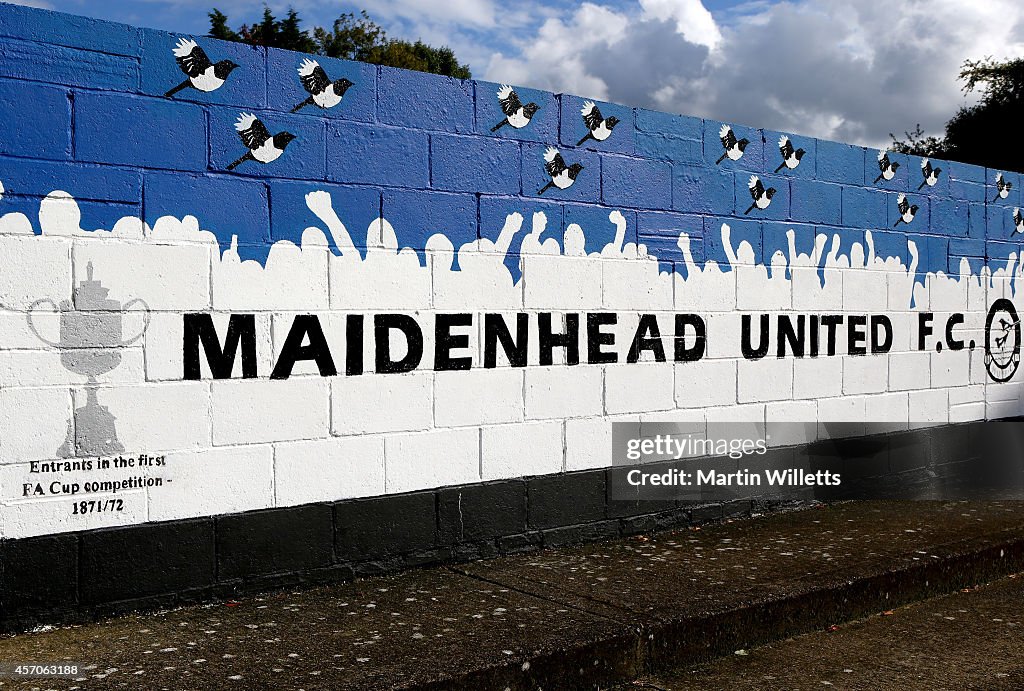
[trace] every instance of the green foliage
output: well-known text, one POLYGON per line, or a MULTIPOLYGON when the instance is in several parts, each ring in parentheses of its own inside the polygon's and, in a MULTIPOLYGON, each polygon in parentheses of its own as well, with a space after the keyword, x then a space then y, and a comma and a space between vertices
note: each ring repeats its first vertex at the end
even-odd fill
POLYGON ((261 23, 243 26, 236 31, 229 29, 227 17, 215 8, 208 14, 210 21, 210 36, 220 39, 370 63, 433 73, 463 79, 472 77, 468 66, 460 63, 451 49, 446 46, 437 48, 417 40, 414 44, 408 41, 388 38, 382 27, 374 22, 366 12, 341 14, 334 22, 330 30, 317 26, 311 31, 301 29, 301 20, 295 10, 290 9, 284 19, 277 19, 269 8, 265 7, 261 23))
POLYGON ((958 78, 964 82, 963 90, 966 94, 978 90, 982 96, 976 105, 961 107, 946 124, 943 137, 925 136, 919 124, 914 132, 905 132, 906 139, 898 139, 892 134, 893 150, 905 153, 942 158, 1007 170, 1020 171, 1024 162, 1024 141, 1015 134, 1024 113, 1024 59, 997 61, 990 57, 980 60, 964 62, 958 78))

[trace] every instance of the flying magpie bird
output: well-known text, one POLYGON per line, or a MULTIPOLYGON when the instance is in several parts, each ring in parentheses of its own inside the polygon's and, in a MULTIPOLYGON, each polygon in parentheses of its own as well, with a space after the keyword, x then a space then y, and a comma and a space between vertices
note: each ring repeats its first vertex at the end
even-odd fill
POLYGON ((724 150, 722 156, 716 161, 716 165, 720 163, 727 158, 734 161, 740 159, 749 143, 748 139, 744 138, 737 140, 732 128, 728 125, 723 124, 719 132, 720 137, 724 150))
POLYGON ((897 205, 900 215, 893 227, 896 227, 901 223, 908 224, 912 222, 919 208, 919 205, 911 205, 904 193, 899 193, 897 200, 897 205))
POLYGON ((929 159, 926 158, 922 160, 921 165, 923 180, 917 189, 920 190, 926 186, 926 185, 930 187, 935 185, 941 172, 941 168, 932 166, 929 159))
POLYGON ((600 142, 609 138, 615 126, 619 123, 619 119, 614 116, 604 118, 599 109, 593 101, 586 101, 581 109, 582 118, 589 132, 576 145, 580 146, 590 139, 600 142))
POLYGON ((794 169, 799 165, 802 158, 806 153, 804 149, 800 148, 794 150, 793 145, 787 135, 782 135, 779 140, 778 144, 783 161, 775 170, 776 174, 784 168, 794 169))
POLYGON ((886 151, 882 150, 878 154, 877 160, 880 173, 873 182, 877 183, 883 179, 887 181, 892 180, 900 166, 899 162, 890 160, 886 151))
POLYGON ((203 92, 211 92, 216 90, 224 84, 230 73, 239 66, 230 60, 222 60, 216 63, 212 63, 202 48, 192 39, 180 38, 173 51, 176 61, 180 68, 189 78, 164 94, 166 98, 170 98, 183 89, 191 87, 203 92))
POLYGON ((750 207, 746 210, 745 214, 750 214, 755 207, 759 209, 766 209, 770 204, 771 200, 777 190, 770 187, 766 189, 760 179, 755 175, 751 175, 749 179, 748 186, 753 202, 750 207))
POLYGON ((253 115, 248 113, 241 113, 235 125, 243 144, 250 150, 240 158, 228 166, 226 170, 232 170, 242 163, 248 160, 254 160, 264 164, 274 161, 282 155, 290 142, 296 138, 293 134, 286 132, 271 135, 265 125, 253 115))
POLYGON ((547 174, 551 177, 550 181, 538 191, 538 195, 542 194, 550 188, 566 189, 570 187, 584 167, 578 162, 568 166, 557 149, 553 147, 548 147, 543 155, 547 174))
POLYGON ((1009 192, 1013 185, 1012 182, 1005 179, 1002 173, 998 173, 996 178, 997 196, 992 200, 995 201, 998 199, 1007 199, 1009 192))
POLYGON ((301 83, 310 96, 293 108, 290 112, 294 113, 308 105, 316 105, 323 109, 331 108, 339 104, 346 92, 353 84, 349 79, 343 78, 331 81, 321 66, 316 61, 306 58, 297 69, 301 83))
POLYGON ((497 93, 501 109, 505 116, 503 120, 490 129, 492 133, 507 124, 518 130, 527 126, 540 107, 535 103, 531 102, 523 105, 518 96, 511 86, 502 84, 497 93))
POLYGON ((1024 233, 1024 215, 1022 215, 1020 208, 1014 208, 1013 215, 1014 224, 1015 228, 1012 234, 1020 233, 1024 233))

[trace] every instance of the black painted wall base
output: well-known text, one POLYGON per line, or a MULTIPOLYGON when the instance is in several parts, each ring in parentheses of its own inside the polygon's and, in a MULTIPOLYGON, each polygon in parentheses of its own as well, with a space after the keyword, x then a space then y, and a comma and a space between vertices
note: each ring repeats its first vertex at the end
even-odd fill
MULTIPOLYGON (((609 468, 379 497, 87 531, 0 542, 0 632, 19 631, 44 623, 72 623, 139 609, 158 608, 279 588, 348 580, 357 577, 386 574, 413 567, 465 561, 663 530, 768 511, 794 503, 745 498, 723 503, 697 505, 672 501, 616 501, 609 499, 609 468)), ((909 453, 917 465, 963 459, 970 450, 953 440, 969 438, 972 425, 955 425, 886 436, 893 458, 887 465, 893 469, 909 453)), ((877 463, 878 445, 870 445, 852 439, 844 456, 877 463)))

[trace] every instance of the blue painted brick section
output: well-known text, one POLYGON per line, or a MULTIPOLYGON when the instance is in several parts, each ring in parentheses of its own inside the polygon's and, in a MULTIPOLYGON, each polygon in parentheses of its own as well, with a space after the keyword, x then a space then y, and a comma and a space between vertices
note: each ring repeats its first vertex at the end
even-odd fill
POLYGON ((806 180, 795 179, 790 182, 791 192, 791 218, 798 221, 838 225, 841 221, 842 199, 842 187, 836 184, 824 183, 806 180))
POLYGON ((946 162, 949 168, 949 175, 951 179, 980 184, 984 184, 988 181, 987 171, 984 167, 953 161, 946 162))
POLYGON ((518 194, 520 190, 520 145, 514 141, 497 140, 490 138, 447 135, 431 135, 431 186, 441 190, 497 194, 518 194))
POLYGON ((952 197, 972 202, 979 202, 983 203, 987 200, 987 187, 982 183, 969 182, 955 179, 950 179, 948 182, 949 193, 952 197))
MULTIPOLYGON (((123 218, 139 219, 141 215, 141 203, 129 204, 106 201, 99 202, 75 199, 80 215, 77 227, 85 231, 110 230, 123 218)), ((23 213, 36 229, 53 232, 53 228, 40 228, 39 213, 43 198, 36 196, 21 196, 5 194, 3 198, 3 211, 1 215, 8 213, 23 213)))
POLYGON ((683 163, 700 164, 702 160, 702 142, 698 140, 687 139, 643 132, 637 132, 635 146, 637 155, 649 158, 666 160, 675 163, 683 163))
POLYGON ((690 116, 670 114, 641 108, 636 108, 635 113, 637 131, 646 133, 663 135, 668 137, 688 139, 699 141, 703 139, 703 121, 699 118, 690 116))
POLYGON ((353 245, 363 249, 366 245, 369 225, 380 216, 381 196, 379 190, 367 187, 354 187, 307 182, 271 181, 269 185, 270 213, 270 235, 272 241, 287 240, 300 244, 305 228, 314 227, 322 229, 332 251, 339 254, 339 249, 330 231, 320 219, 311 211, 307 202, 307 194, 323 192, 329 193, 332 207, 343 224, 353 245))
POLYGON ((4 184, 5 195, 16 195, 42 197, 56 190, 65 191, 81 202, 85 200, 112 202, 122 202, 138 205, 142 202, 142 177, 139 171, 100 165, 36 161, 0 157, 0 180, 4 184))
POLYGON ((266 185, 261 182, 239 178, 171 173, 147 173, 144 180, 144 197, 145 221, 152 226, 162 216, 181 218, 187 215, 196 215, 200 228, 215 233, 222 250, 229 248, 233 234, 237 236, 239 246, 261 246, 270 241, 269 203, 266 185))
POLYGON ((278 111, 289 112, 311 96, 304 88, 297 70, 305 60, 315 60, 332 81, 344 78, 353 83, 345 92, 341 102, 330 108, 324 109, 313 103, 303 106, 298 112, 305 115, 369 122, 375 120, 377 68, 369 64, 320 56, 315 56, 272 48, 267 50, 268 107, 278 111))
POLYGON ((987 205, 986 214, 986 238, 989 240, 1008 240, 1014 235, 1015 227, 1013 218, 1014 206, 1003 204, 991 203, 987 205))
POLYGON ((463 245, 477 240, 477 201, 473 194, 454 194, 441 192, 385 190, 383 194, 383 214, 395 229, 400 247, 409 247, 422 251, 431 235, 442 234, 446 236, 457 252, 463 245))
POLYGON ((594 253, 602 251, 608 243, 613 243, 618 229, 611 219, 612 214, 621 214, 626 221, 626 227, 623 244, 637 243, 637 214, 633 211, 614 209, 594 205, 566 204, 563 210, 565 228, 575 223, 584 230, 586 240, 585 248, 588 253, 594 253))
POLYGON ((567 200, 595 202, 600 201, 601 161, 598 153, 581 149, 572 149, 562 148, 560 151, 567 166, 577 162, 584 166, 572 186, 564 190, 552 187, 540 195, 539 190, 546 186, 551 179, 546 172, 544 155, 546 146, 524 143, 522 147, 522 175, 523 195, 528 196, 567 200))
POLYGON ((949 252, 951 256, 985 257, 985 242, 981 240, 972 240, 952 239, 949 244, 949 252))
POLYGON ((747 139, 749 142, 744 150, 741 158, 734 161, 728 158, 721 158, 725 152, 720 136, 721 127, 726 123, 711 120, 704 120, 703 146, 705 163, 712 166, 716 165, 724 169, 736 169, 757 172, 764 171, 764 144, 761 130, 745 126, 729 124, 738 140, 747 139))
MULTIPOLYGON (((295 137, 276 160, 265 164, 252 160, 241 163, 232 172, 236 174, 263 177, 279 177, 321 180, 325 178, 325 123, 321 120, 269 111, 247 111, 256 116, 272 135, 283 132, 292 133, 295 137)), ((246 154, 247 150, 235 126, 240 114, 236 109, 222 108, 210 108, 210 169, 227 172, 227 167, 246 154)))
POLYGON ((816 175, 816 140, 812 138, 774 131, 764 131, 764 171, 795 178, 814 179, 816 175), (787 136, 795 152, 802 149, 803 153, 794 169, 784 165, 784 160, 779 142, 783 136, 787 136))
POLYGON ((908 242, 908 236, 902 232, 882 231, 872 231, 872 238, 875 248, 876 256, 882 259, 886 259, 890 257, 898 257, 904 266, 909 267, 910 261, 908 242))
POLYGON ((201 108, 188 104, 122 95, 80 92, 75 94, 75 118, 74 129, 76 158, 82 161, 184 170, 205 170, 207 166, 207 145, 206 116, 201 108))
POLYGON ((0 154, 57 159, 68 158, 71 152, 71 107, 66 90, 32 84, 0 80, 0 121, 3 125, 0 129, 0 154), (31 113, 31 117, 26 117, 25 113, 31 113))
POLYGON ((386 67, 381 67, 378 78, 378 116, 382 122, 400 126, 468 134, 474 130, 472 81, 386 67))
POLYGON ((816 230, 814 225, 786 222, 765 221, 762 225, 762 253, 765 259, 769 264, 775 252, 781 252, 789 261, 790 253, 788 234, 792 232, 794 236, 794 248, 797 253, 813 257, 816 230))
POLYGON ((0 3, 0 36, 18 38, 32 41, 76 48, 82 48, 105 53, 138 57, 141 50, 141 30, 131 26, 68 14, 0 3))
POLYGON ((741 243, 747 243, 753 251, 753 262, 762 262, 762 236, 761 223, 753 220, 734 219, 726 219, 711 217, 704 217, 704 246, 705 256, 708 261, 716 261, 723 270, 729 271, 731 267, 722 236, 722 225, 729 225, 729 243, 732 249, 738 256, 738 260, 742 262, 749 260, 749 255, 746 250, 740 250, 741 243))
MULTIPOLYGON (((673 168, 673 208, 678 211, 695 213, 728 215, 733 213, 736 206, 735 183, 731 173, 708 167, 675 164, 673 168)), ((748 193, 746 199, 750 198, 748 193)))
POLYGON ((968 238, 984 240, 986 238, 987 224, 987 209, 985 204, 981 203, 969 203, 968 216, 968 238))
POLYGON ((649 209, 672 209, 672 170, 670 164, 664 162, 610 155, 602 157, 602 190, 603 202, 607 205, 649 209))
POLYGON ((5 38, 0 43, 0 77, 4 77, 99 89, 133 91, 138 88, 140 78, 138 62, 135 58, 61 46, 57 46, 5 38))
POLYGON ((768 207, 764 209, 753 207, 754 201, 749 186, 752 174, 738 171, 735 175, 736 214, 759 219, 773 219, 780 220, 790 218, 790 181, 785 177, 757 175, 766 190, 771 189, 775 190, 768 207))
POLYGON ((645 245, 649 254, 658 257, 660 261, 680 262, 685 259, 678 245, 680 234, 685 234, 689 240, 690 251, 696 261, 700 262, 703 258, 703 218, 697 215, 662 212, 645 212, 638 212, 638 242, 645 245), (701 256, 697 257, 694 249, 699 249, 701 256))
POLYGON ((540 107, 527 125, 521 128, 514 128, 506 121, 506 117, 501 108, 497 92, 501 85, 495 83, 476 81, 475 86, 476 110, 476 132, 480 134, 523 141, 546 142, 555 142, 558 137, 559 111, 559 100, 549 92, 515 86, 514 90, 523 105, 533 103, 540 107), (496 130, 491 130, 500 123, 504 123, 496 130))
POLYGON ((969 210, 968 203, 962 200, 934 197, 930 201, 930 227, 932 233, 956 237, 967 237, 969 230, 969 210))
POLYGON ((918 264, 917 269, 918 273, 935 272, 948 270, 948 259, 949 239, 944 237, 910 234, 905 236, 908 241, 915 244, 918 254, 918 264))
POLYGON ((989 240, 986 244, 986 255, 989 264, 993 271, 1005 268, 1011 254, 1016 254, 1018 262, 1023 249, 1020 243, 1016 242, 998 241, 989 240))
MULTIPOLYGON (((866 154, 870 156, 871 152, 860 147, 818 139, 816 143, 816 172, 818 180, 855 185, 862 185, 865 177, 865 162, 866 154)), ((875 162, 872 156, 871 163, 875 162)))
POLYGON ((343 122, 333 122, 328 125, 327 136, 327 179, 337 182, 377 184, 402 187, 427 188, 429 181, 429 152, 428 137, 426 133, 390 127, 343 122))
POLYGON ((240 66, 231 72, 226 81, 220 88, 210 92, 202 92, 193 88, 186 88, 174 95, 174 100, 230 105, 246 110, 266 108, 268 88, 281 88, 276 86, 268 87, 265 52, 263 48, 255 47, 242 43, 221 41, 201 36, 195 37, 184 34, 145 30, 143 37, 143 48, 141 61, 142 83, 142 92, 150 95, 161 96, 187 79, 176 62, 173 50, 181 38, 194 39, 213 63, 229 59, 240 66))
POLYGON ((561 247, 563 240, 563 207, 561 203, 500 196, 481 196, 479 204, 479 236, 493 241, 497 240, 508 216, 514 213, 521 214, 524 218, 523 227, 511 243, 511 252, 519 251, 523 241, 529 235, 534 235, 533 244, 553 240, 561 247), (542 213, 543 219, 536 215, 542 213))
MULTIPOLYGON (((584 148, 598 150, 603 152, 634 153, 635 136, 632 109, 618 104, 594 101, 604 119, 614 117, 620 120, 614 127, 610 136, 604 141, 598 142, 591 138, 581 144, 584 148)), ((581 110, 586 102, 592 100, 576 96, 563 94, 560 98, 561 107, 560 142, 567 147, 575 147, 589 132, 583 120, 581 110)))
POLYGON ((887 196, 884 192, 868 188, 843 186, 842 191, 842 224, 848 226, 859 228, 881 228, 886 226, 888 217, 886 208, 887 196))

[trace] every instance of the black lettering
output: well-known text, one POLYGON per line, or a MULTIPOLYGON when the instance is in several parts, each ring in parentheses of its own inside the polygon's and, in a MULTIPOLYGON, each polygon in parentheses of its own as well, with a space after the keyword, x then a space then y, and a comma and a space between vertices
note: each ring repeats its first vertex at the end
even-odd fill
POLYGON ((847 320, 848 326, 848 354, 853 355, 865 355, 867 352, 866 342, 867 336, 866 332, 867 318, 865 315, 850 315, 847 320))
POLYGON ((657 362, 665 362, 666 358, 664 348, 656 315, 650 314, 641 314, 639 323, 627 355, 627 363, 637 363, 643 351, 648 350, 652 352, 657 362))
POLYGON ((403 314, 376 314, 374 318, 375 360, 375 368, 378 373, 398 373, 410 371, 416 368, 422 359, 424 343, 421 329, 413 317, 403 314), (407 342, 407 352, 401 360, 395 361, 391 354, 390 331, 394 329, 403 332, 407 342))
POLYGON ((741 318, 741 351, 744 358, 750 360, 757 360, 763 358, 767 354, 769 346, 769 315, 763 313, 760 318, 760 338, 758 346, 754 348, 751 343, 752 329, 752 315, 744 314, 741 318))
POLYGON ((484 368, 493 368, 497 367, 497 343, 500 342, 504 353, 512 367, 525 367, 527 363, 528 351, 529 323, 529 315, 522 313, 516 313, 516 336, 514 340, 501 313, 487 313, 484 319, 484 368))
POLYGON ((700 360, 706 352, 707 333, 705 321, 698 314, 675 314, 675 337, 674 358, 675 362, 687 362, 700 360), (695 334, 694 345, 688 348, 686 344, 686 327, 693 327, 695 334))
POLYGON ((893 333, 891 321, 886 315, 875 315, 871 317, 871 350, 872 354, 881 354, 888 353, 891 348, 893 340, 893 333), (879 326, 883 332, 881 340, 879 337, 879 326))
POLYGON ((607 325, 616 325, 619 316, 615 313, 587 313, 587 346, 588 364, 606 364, 618 362, 618 354, 614 352, 607 352, 601 349, 603 345, 612 346, 615 342, 615 333, 601 332, 601 327, 607 325))
POLYGON ((795 329, 790 315, 784 314, 779 317, 777 340, 777 357, 782 358, 786 355, 787 343, 794 356, 803 358, 805 350, 805 315, 797 315, 797 321, 795 329))
POLYGON ((435 371, 468 370, 472 365, 472 357, 468 356, 456 357, 451 356, 451 349, 469 348, 470 338, 468 334, 451 334, 452 327, 471 327, 473 322, 472 314, 464 313, 462 314, 437 314, 435 321, 435 350, 434 367, 435 371))
POLYGON ((568 313, 564 315, 566 329, 564 333, 552 333, 552 314, 548 312, 538 313, 539 341, 539 365, 553 365, 553 349, 557 347, 565 348, 565 365, 579 365, 579 313, 568 313))
POLYGON ((300 360, 312 360, 316 362, 320 376, 334 376, 338 372, 317 316, 310 314, 300 314, 295 316, 276 364, 271 374, 271 379, 286 379, 290 376, 295 363, 300 360), (308 336, 309 345, 302 345, 308 336))
POLYGON ((240 344, 242 378, 257 378, 255 314, 234 314, 230 316, 223 347, 221 348, 211 314, 207 313, 190 313, 184 315, 183 330, 183 379, 188 380, 199 380, 201 375, 199 347, 201 341, 213 379, 230 379, 240 344))

